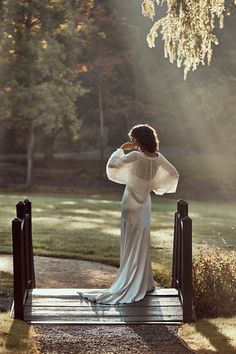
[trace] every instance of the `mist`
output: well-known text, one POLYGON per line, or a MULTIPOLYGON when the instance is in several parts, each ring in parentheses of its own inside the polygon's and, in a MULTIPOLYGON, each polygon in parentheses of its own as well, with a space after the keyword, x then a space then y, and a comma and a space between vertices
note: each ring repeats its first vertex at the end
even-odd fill
MULTIPOLYGON (((177 68, 176 63, 171 64, 168 59, 164 57, 163 43, 161 35, 157 38, 155 48, 149 49, 146 38, 153 22, 141 15, 141 1, 132 0, 127 2, 112 1, 112 6, 115 6, 121 18, 129 24, 126 36, 128 44, 133 54, 133 65, 137 66, 136 77, 139 94, 144 97, 149 108, 150 120, 160 133, 163 148, 169 149, 173 147, 178 150, 190 150, 198 152, 232 153, 235 157, 236 151, 234 144, 236 129, 235 119, 236 115, 236 103, 235 99, 236 79, 235 57, 236 53, 235 26, 236 15, 234 10, 232 15, 225 18, 224 29, 219 29, 216 25, 216 34, 219 40, 219 45, 213 47, 213 56, 211 64, 203 66, 193 72, 189 72, 185 82, 184 79, 183 68, 177 68)), ((165 14, 166 8, 159 6, 157 18, 165 14)))

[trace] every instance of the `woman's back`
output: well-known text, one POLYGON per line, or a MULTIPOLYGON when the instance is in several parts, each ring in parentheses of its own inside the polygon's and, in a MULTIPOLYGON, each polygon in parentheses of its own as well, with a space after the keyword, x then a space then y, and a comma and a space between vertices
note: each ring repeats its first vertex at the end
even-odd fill
POLYGON ((127 183, 127 187, 133 191, 137 198, 140 202, 145 200, 148 196, 152 189, 153 181, 155 178, 157 172, 159 160, 158 161, 159 156, 150 157, 141 152, 138 152, 138 158, 131 168, 130 173, 129 183, 127 183))

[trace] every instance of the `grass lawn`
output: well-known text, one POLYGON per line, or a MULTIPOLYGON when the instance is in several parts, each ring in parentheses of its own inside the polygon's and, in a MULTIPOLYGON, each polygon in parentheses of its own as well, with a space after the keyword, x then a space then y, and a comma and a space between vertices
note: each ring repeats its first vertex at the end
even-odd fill
POLYGON ((4 313, 0 313, 0 354, 30 354, 28 353, 34 354, 38 353, 36 347, 36 343, 35 334, 30 326, 23 321, 15 320, 11 318, 9 312, 4 313))
POLYGON ((180 329, 178 334, 187 344, 187 345, 197 353, 202 354, 212 354, 216 353, 221 354, 236 354, 236 316, 231 318, 223 318, 221 317, 213 319, 204 319, 200 320, 193 324, 184 324, 180 329))
MULTIPOLYGON (((87 260, 98 261, 117 266, 119 265, 120 208, 121 195, 116 194, 81 196, 55 196, 31 194, 25 195, 2 194, 0 198, 0 253, 12 253, 11 226, 11 221, 15 214, 15 203, 19 200, 27 197, 33 202, 33 231, 34 253, 40 255, 74 258, 87 260)), ((189 214, 193 221, 193 236, 194 250, 207 247, 216 246, 223 248, 235 248, 236 244, 236 204, 224 204, 189 201, 189 214)), ((167 285, 171 267, 171 258, 173 234, 173 221, 176 204, 176 200, 157 197, 153 196, 152 212, 152 231, 151 235, 153 267, 156 279, 161 281, 162 285, 167 285), (158 279, 161 272, 163 279, 158 279)))
MULTIPOLYGON (((20 354, 29 354, 27 353, 35 354, 39 352, 36 349, 36 341, 35 334, 30 326, 23 321, 15 320, 10 317, 10 311, 6 312, 0 312, 0 354, 20 354)), ((12 296, 13 291, 12 287, 13 287, 12 281, 13 281, 11 274, 4 272, 0 272, 0 278, 1 282, 0 287, 0 297, 5 297, 12 296)))

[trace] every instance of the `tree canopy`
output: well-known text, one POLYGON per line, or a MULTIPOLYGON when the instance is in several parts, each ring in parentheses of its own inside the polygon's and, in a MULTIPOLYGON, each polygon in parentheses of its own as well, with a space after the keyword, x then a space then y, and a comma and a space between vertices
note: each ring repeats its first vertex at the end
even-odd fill
MULTIPOLYGON (((184 65, 188 51, 188 41, 183 27, 176 32, 175 43, 170 39, 174 32, 168 32, 169 37, 151 50, 145 41, 147 22, 140 13, 140 6, 142 1, 132 0, 121 2, 117 0, 101 0, 97 1, 73 0, 43 1, 38 0, 18 1, 9 0, 0 2, 0 116, 2 127, 0 134, 0 151, 28 153, 28 182, 33 168, 34 152, 42 153, 48 158, 52 157, 53 152, 79 152, 83 150, 101 150, 101 158, 107 150, 120 145, 127 137, 127 132, 134 124, 146 122, 156 127, 161 138, 161 148, 185 151, 199 151, 208 149, 212 151, 230 150, 235 137, 235 58, 236 50, 234 38, 235 26, 235 15, 228 16, 225 21, 225 27, 223 31, 216 27, 214 35, 223 44, 216 47, 210 68, 202 67, 184 82, 181 71, 164 59, 161 47, 167 51, 175 50, 172 58, 178 61, 179 36, 183 36, 183 44, 186 52, 181 51, 180 64, 184 65)), ((210 31, 206 37, 193 38, 190 59, 197 68, 201 62, 193 56, 201 54, 201 41, 210 37, 210 31)), ((157 31, 164 30, 165 15, 166 8, 160 8, 159 21, 164 20, 157 31)), ((147 6, 154 6, 154 1, 145 1, 144 10, 147 15, 151 11, 147 6)), ((197 26, 188 27, 186 21, 186 31, 195 30, 191 35, 197 35, 197 26)), ((199 56, 204 63, 211 50, 209 46, 204 58, 199 56)), ((183 12, 183 2, 179 2, 179 14, 183 12)), ((172 8, 172 13, 178 14, 176 8, 172 8)), ((177 26, 173 19, 173 29, 177 26)), ((187 66, 186 71, 194 68, 187 66)))
POLYGON ((81 85, 77 75, 78 57, 81 49, 80 44, 84 39, 85 24, 85 18, 83 13, 86 9, 80 1, 80 12, 77 12, 77 2, 69 2, 64 0, 52 1, 5 1, 1 3, 1 59, 1 102, 2 118, 6 120, 9 125, 16 125, 27 130, 28 170, 27 184, 31 184, 32 155, 34 151, 34 137, 38 130, 45 141, 48 139, 53 140, 56 134, 62 129, 76 130, 78 126, 77 111, 77 97, 87 92, 81 85), (80 27, 82 22, 84 24, 84 28, 80 27))

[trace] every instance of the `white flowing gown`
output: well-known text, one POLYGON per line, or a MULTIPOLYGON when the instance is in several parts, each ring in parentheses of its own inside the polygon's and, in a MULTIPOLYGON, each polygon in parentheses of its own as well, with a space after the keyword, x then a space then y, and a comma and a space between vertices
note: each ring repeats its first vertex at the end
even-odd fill
POLYGON ((130 303, 138 301, 144 298, 147 291, 153 290, 155 287, 151 265, 150 242, 151 202, 150 192, 152 191, 156 194, 173 193, 176 191, 179 176, 177 171, 171 163, 159 152, 157 157, 150 157, 139 151, 135 151, 125 154, 122 149, 117 149, 110 157, 107 163, 106 172, 109 179, 114 182, 126 185, 122 199, 121 210, 121 228, 120 251, 120 266, 115 279, 111 287, 98 294, 95 290, 89 290, 79 293, 80 296, 97 303, 108 304, 130 303))

